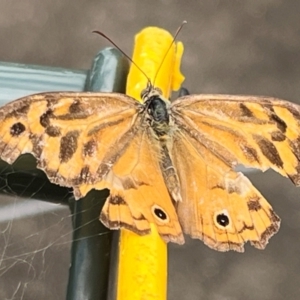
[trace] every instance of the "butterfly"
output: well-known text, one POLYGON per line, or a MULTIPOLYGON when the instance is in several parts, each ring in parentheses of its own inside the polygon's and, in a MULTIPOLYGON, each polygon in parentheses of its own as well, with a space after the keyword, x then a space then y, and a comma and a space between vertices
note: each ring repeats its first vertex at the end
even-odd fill
POLYGON ((142 103, 127 95, 115 93, 63 92, 44 93, 27 96, 12 102, 0 108, 0 157, 11 165, 21 154, 30 153, 37 159, 37 167, 45 172, 52 183, 73 188, 75 199, 81 199, 92 189, 108 188, 110 192, 100 215, 100 220, 110 229, 126 228, 141 235, 150 233, 150 223, 155 224, 160 235, 166 242, 184 243, 183 233, 201 240, 211 248, 221 251, 234 250, 242 252, 247 241, 259 249, 264 249, 270 237, 278 231, 281 221, 268 202, 243 174, 234 170, 238 164, 263 170, 271 168, 292 180, 296 185, 300 185, 300 107, 287 101, 268 97, 202 94, 183 96, 172 102, 164 98, 160 90, 149 84, 142 94, 142 103))

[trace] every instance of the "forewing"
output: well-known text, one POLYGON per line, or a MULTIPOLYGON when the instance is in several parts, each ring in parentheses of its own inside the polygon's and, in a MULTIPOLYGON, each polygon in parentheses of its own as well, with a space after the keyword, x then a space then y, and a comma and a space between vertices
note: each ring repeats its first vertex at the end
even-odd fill
POLYGON ((247 96, 215 95, 193 95, 177 99, 172 105, 171 110, 177 127, 184 131, 186 135, 211 151, 214 156, 220 159, 223 163, 232 168, 239 164, 264 170, 271 168, 283 175, 289 177, 296 185, 300 185, 300 167, 299 163, 300 155, 300 140, 299 136, 300 132, 299 122, 300 118, 300 109, 298 105, 278 99, 265 97, 247 96))
MULTIPOLYGON (((10 103, 0 109, 0 157, 9 163, 13 163, 22 153, 32 153, 37 159, 37 167, 44 170, 51 182, 57 183, 64 186, 74 187, 86 183, 94 183, 102 180, 119 156, 126 148, 133 136, 140 105, 136 100, 122 94, 106 93, 44 93, 25 97, 10 103)), ((87 189, 84 194, 76 193, 76 198, 83 196, 89 191, 87 189)))

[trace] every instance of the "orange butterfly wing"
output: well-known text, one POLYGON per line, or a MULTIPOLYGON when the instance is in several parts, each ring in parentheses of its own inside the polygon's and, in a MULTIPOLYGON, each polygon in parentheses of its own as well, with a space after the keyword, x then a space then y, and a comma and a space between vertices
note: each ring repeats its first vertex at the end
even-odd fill
POLYGON ((234 166, 240 164, 264 170, 271 168, 292 179, 295 183, 299 185, 299 150, 298 146, 299 126, 297 118, 299 114, 299 107, 285 101, 268 98, 241 96, 215 95, 194 95, 180 98, 173 103, 171 109, 175 124, 179 129, 173 139, 172 153, 173 161, 180 179, 183 201, 178 203, 177 210, 180 222, 184 232, 189 234, 193 237, 202 239, 207 245, 217 250, 225 251, 232 249, 239 251, 244 251, 243 244, 249 240, 256 248, 264 248, 271 236, 278 231, 280 220, 263 196, 257 191, 243 174, 233 171, 234 166))
POLYGON ((74 188, 75 199, 83 197, 92 189, 110 189, 110 195, 103 209, 101 220, 110 228, 114 229, 122 227, 128 228, 140 234, 150 233, 150 223, 156 224, 159 232, 166 241, 184 242, 181 230, 176 213, 159 168, 159 145, 148 129, 142 128, 142 118, 140 112, 142 105, 132 98, 122 94, 106 93, 45 93, 29 96, 12 102, 0 109, 0 157, 9 163, 13 163, 22 153, 32 153, 37 159, 37 167, 44 170, 51 182, 74 188))
MULTIPOLYGON (((132 130, 140 105, 136 100, 121 94, 99 93, 46 93, 29 96, 10 103, 0 109, 0 158, 12 164, 20 154, 27 153, 32 153, 37 159, 38 168, 44 170, 51 182, 66 186, 73 187, 85 183, 92 183, 100 180, 105 175, 103 170, 108 168, 110 158, 116 159, 117 153, 122 153, 132 137, 132 130)), ((76 198, 84 196, 88 191, 83 194, 75 194, 76 198)))
POLYGON ((178 99, 173 103, 172 108, 173 113, 180 123, 180 129, 193 131, 188 134, 213 152, 215 156, 232 168, 239 164, 264 170, 271 168, 278 172, 282 175, 290 178, 296 185, 300 185, 300 166, 299 162, 300 156, 300 129, 299 125, 300 115, 300 110, 298 106, 289 102, 273 98, 249 96, 215 95, 193 95, 178 99))

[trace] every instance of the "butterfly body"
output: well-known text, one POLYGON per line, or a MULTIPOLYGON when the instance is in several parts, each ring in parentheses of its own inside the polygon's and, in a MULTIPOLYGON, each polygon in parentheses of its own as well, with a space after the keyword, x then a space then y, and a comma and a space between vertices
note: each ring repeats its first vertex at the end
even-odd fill
POLYGON ((183 232, 200 239, 211 248, 222 251, 232 250, 244 251, 244 243, 248 241, 257 248, 263 249, 272 235, 278 231, 280 220, 266 200, 244 175, 235 171, 235 166, 239 164, 264 170, 271 168, 292 180, 296 185, 300 185, 300 108, 296 105, 279 99, 251 96, 209 95, 194 95, 182 97, 173 102, 163 98, 159 90, 149 85, 143 94, 143 104, 124 94, 106 93, 47 93, 28 96, 8 104, 0 109, 0 157, 11 164, 23 153, 31 153, 37 158, 37 168, 43 169, 51 182, 73 188, 76 199, 82 198, 91 190, 108 188, 110 192, 100 216, 101 221, 111 229, 126 228, 143 235, 150 232, 150 223, 155 224, 161 236, 167 241, 184 243, 183 232))

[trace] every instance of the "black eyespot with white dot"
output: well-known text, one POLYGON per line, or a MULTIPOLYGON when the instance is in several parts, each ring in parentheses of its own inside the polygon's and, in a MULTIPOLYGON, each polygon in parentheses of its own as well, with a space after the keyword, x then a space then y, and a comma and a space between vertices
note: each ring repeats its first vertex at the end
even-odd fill
POLYGON ((230 222, 229 223, 229 219, 228 216, 222 213, 220 215, 219 213, 216 217, 216 220, 219 225, 224 227, 228 226, 230 222))
POLYGON ((16 122, 18 123, 13 124, 10 129, 10 134, 13 136, 18 136, 26 130, 26 129, 25 125, 20 122, 16 122))
POLYGON ((159 218, 163 220, 166 220, 167 218, 167 216, 164 211, 158 208, 155 208, 154 211, 155 215, 159 218))
POLYGON ((167 214, 162 208, 157 205, 153 205, 152 208, 152 212, 155 218, 159 220, 159 221, 164 223, 169 222, 169 218, 167 214))
POLYGON ((230 215, 226 209, 224 209, 222 210, 216 211, 214 214, 214 222, 215 226, 222 230, 226 230, 230 228, 228 227, 231 227, 231 220, 230 215))

